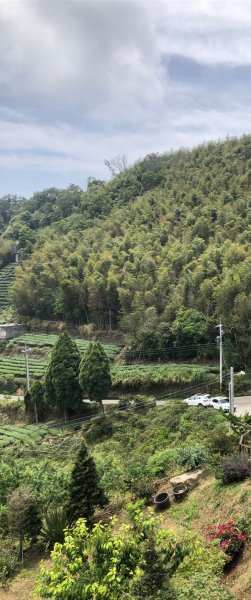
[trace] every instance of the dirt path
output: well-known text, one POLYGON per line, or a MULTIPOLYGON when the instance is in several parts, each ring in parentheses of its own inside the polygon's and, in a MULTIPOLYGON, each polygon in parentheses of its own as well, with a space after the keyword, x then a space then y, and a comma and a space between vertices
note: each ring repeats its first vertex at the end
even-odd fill
POLYGON ((24 567, 11 581, 9 585, 6 589, 0 589, 0 600, 39 600, 40 597, 34 595, 34 591, 39 570, 39 566, 41 557, 35 556, 27 560, 27 561, 24 567))

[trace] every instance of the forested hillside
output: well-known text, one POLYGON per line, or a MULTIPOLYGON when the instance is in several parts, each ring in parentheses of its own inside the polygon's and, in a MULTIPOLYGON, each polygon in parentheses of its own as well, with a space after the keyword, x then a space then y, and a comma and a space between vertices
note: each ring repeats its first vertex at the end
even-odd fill
POLYGON ((245 363, 250 353, 251 292, 251 136, 246 136, 241 139, 209 144, 190 151, 184 150, 161 156, 151 155, 106 183, 90 179, 86 193, 73 185, 67 190, 48 190, 35 195, 29 200, 22 200, 4 217, 0 200, 1 223, 7 252, 9 240, 19 239, 23 261, 17 272, 12 298, 20 315, 40 318, 69 320, 78 323, 92 323, 99 329, 121 329, 127 333, 158 332, 172 343, 189 345, 191 328, 196 330, 198 343, 208 343, 215 334, 215 324, 221 315, 230 340, 245 363))

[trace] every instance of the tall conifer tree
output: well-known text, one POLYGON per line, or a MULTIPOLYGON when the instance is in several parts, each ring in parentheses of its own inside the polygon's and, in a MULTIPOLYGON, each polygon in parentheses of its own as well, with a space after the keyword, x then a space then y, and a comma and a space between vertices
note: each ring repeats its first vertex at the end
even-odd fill
POLYGON ((56 406, 60 413, 65 415, 65 419, 70 409, 74 412, 81 404, 81 392, 79 382, 79 375, 80 355, 77 347, 75 343, 66 332, 60 336, 55 345, 52 352, 51 359, 46 376, 46 398, 50 405, 56 406))
POLYGON ((102 401, 107 395, 111 387, 111 377, 109 360, 102 346, 99 342, 94 342, 89 345, 81 361, 80 368, 80 382, 83 392, 87 394, 89 399, 100 402, 103 409, 102 401))
POLYGON ((71 523, 75 522, 78 518, 85 518, 89 526, 96 507, 105 505, 106 499, 104 493, 100 485, 99 479, 94 459, 89 455, 87 447, 84 440, 83 440, 79 449, 75 464, 72 471, 69 492, 70 490, 69 500, 67 510, 68 519, 71 523))

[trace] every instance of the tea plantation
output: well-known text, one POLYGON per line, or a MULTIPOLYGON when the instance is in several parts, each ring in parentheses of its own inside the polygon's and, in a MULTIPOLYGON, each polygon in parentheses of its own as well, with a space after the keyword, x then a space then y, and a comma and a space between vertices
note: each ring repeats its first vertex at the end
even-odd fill
MULTIPOLYGON (((40 333, 36 334, 28 333, 13 340, 13 344, 24 345, 26 344, 32 347, 44 348, 49 347, 53 347, 56 342, 59 336, 55 334, 50 334, 40 333)), ((104 344, 104 348, 106 352, 110 359, 113 359, 115 355, 119 352, 119 346, 115 344, 104 344)), ((80 353, 84 352, 89 344, 89 341, 81 338, 74 338, 80 352, 80 353)))
MULTIPOLYGON (((142 388, 169 386, 193 384, 201 384, 205 382, 214 382, 216 378, 216 367, 212 366, 187 364, 177 364, 167 363, 165 364, 143 364, 125 365, 113 364, 111 368, 113 389, 120 391, 140 390, 142 388)), ((26 371, 25 358, 23 354, 8 355, 0 354, 0 379, 8 380, 15 379, 24 379, 26 376, 26 371)), ((40 379, 45 373, 48 362, 49 355, 38 358, 33 358, 31 354, 29 358, 30 376, 34 379, 40 379)), ((81 340, 84 346, 88 343, 81 340)), ((22 339, 26 339, 25 335, 22 339)))
POLYGON ((9 290, 12 283, 14 282, 15 272, 16 265, 13 263, 11 263, 0 270, 0 309, 6 308, 10 304, 9 297, 9 290))
POLYGON ((48 435, 53 436, 57 435, 57 431, 53 428, 50 429, 49 427, 40 425, 26 425, 22 426, 14 425, 1 425, 0 430, 0 449, 4 449, 15 444, 20 450, 20 445, 25 447, 36 446, 48 435))
MULTIPOLYGON (((25 358, 23 354, 19 355, 12 355, 10 356, 0 355, 0 378, 4 378, 8 379, 12 377, 15 378, 21 378, 26 376, 25 358)), ((35 378, 39 378, 44 374, 47 362, 46 360, 35 359, 29 358, 30 371, 31 375, 35 378)))

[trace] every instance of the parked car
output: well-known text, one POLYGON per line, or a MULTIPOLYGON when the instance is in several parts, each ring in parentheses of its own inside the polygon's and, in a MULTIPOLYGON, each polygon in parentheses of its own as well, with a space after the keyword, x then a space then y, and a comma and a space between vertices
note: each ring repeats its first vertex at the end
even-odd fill
POLYGON ((209 394, 196 394, 185 399, 184 402, 190 406, 207 406, 210 396, 209 394))
MULTIPOLYGON (((221 409, 225 412, 229 412, 230 410, 230 406, 229 399, 225 396, 216 396, 214 397, 210 397, 209 401, 208 402, 208 406, 211 407, 215 408, 217 410, 221 409)), ((236 411, 236 405, 234 405, 234 411, 236 411)))
MULTIPOLYGON (((202 395, 196 394, 184 400, 184 402, 189 406, 202 406, 206 408, 213 408, 217 410, 221 409, 225 412, 230 412, 230 406, 228 398, 225 396, 211 396, 207 394, 202 395)), ((234 412, 236 409, 236 404, 234 407, 234 412)))

